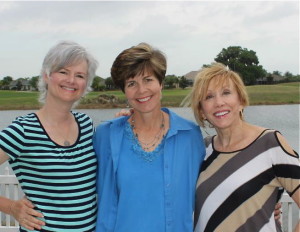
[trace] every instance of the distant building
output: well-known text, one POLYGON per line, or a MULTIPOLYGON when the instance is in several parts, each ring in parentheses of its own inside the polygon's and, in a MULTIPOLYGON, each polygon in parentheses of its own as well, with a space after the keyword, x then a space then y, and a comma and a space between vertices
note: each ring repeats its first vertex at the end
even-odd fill
POLYGON ((195 78, 199 72, 200 71, 192 71, 188 73, 183 76, 188 80, 188 85, 191 86, 193 85, 195 78))
POLYGON ((268 76, 260 78, 259 77, 256 81, 256 84, 271 84, 281 82, 285 80, 286 78, 282 76, 275 74, 268 74, 268 76))
POLYGON ((14 90, 29 91, 34 90, 32 86, 31 87, 30 82, 29 80, 19 79, 20 80, 15 80, 11 81, 11 83, 9 85, 9 90, 14 90))

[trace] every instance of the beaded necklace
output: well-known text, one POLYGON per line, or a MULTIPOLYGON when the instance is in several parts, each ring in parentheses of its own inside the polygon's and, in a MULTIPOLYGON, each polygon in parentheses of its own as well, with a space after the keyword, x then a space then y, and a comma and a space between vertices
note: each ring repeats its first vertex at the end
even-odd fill
POLYGON ((159 131, 157 133, 154 137, 150 142, 142 141, 138 136, 137 128, 135 126, 134 114, 132 115, 131 126, 133 132, 136 139, 139 143, 140 145, 143 149, 144 150, 148 152, 158 145, 161 139, 164 135, 165 124, 164 117, 163 113, 160 115, 162 116, 162 120, 159 131))

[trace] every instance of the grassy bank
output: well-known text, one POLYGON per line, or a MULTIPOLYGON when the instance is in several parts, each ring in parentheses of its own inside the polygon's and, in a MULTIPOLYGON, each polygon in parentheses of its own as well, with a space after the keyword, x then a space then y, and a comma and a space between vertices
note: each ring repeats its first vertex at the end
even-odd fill
MULTIPOLYGON (((247 90, 249 94, 250 102, 251 105, 259 105, 282 104, 300 104, 299 93, 299 82, 295 83, 288 83, 273 85, 265 85, 247 86, 247 90)), ((0 91, 0 110, 14 110, 35 109, 39 108, 38 97, 38 92, 29 92, 7 91, 0 91)), ((178 107, 183 99, 190 91, 190 89, 180 90, 182 89, 173 89, 169 90, 163 90, 163 95, 162 102, 163 106, 174 107, 178 107)), ((92 99, 98 96, 99 94, 114 95, 119 98, 121 104, 110 105, 90 103, 88 104, 80 104, 77 108, 100 108, 123 107, 125 106, 125 98, 124 94, 120 91, 107 91, 103 92, 93 92, 89 93, 86 97, 88 99, 92 99)))

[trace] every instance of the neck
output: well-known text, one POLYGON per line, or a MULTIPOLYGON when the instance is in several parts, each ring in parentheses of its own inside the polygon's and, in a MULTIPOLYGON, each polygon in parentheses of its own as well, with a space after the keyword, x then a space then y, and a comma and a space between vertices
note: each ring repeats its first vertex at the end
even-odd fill
POLYGON ((63 124, 67 122, 71 119, 70 109, 58 108, 53 107, 51 108, 47 107, 47 105, 45 105, 36 113, 43 118, 46 123, 53 126, 63 124))
MULTIPOLYGON (((134 124, 135 128, 143 129, 147 129, 147 130, 156 128, 160 128, 163 120, 164 120, 164 114, 160 109, 157 111, 148 113, 144 113, 134 112, 130 120, 134 120, 134 124)), ((131 123, 132 125, 132 122, 131 123)))
POLYGON ((217 144, 222 148, 225 149, 230 148, 237 143, 247 136, 247 131, 249 127, 249 124, 243 121, 242 120, 239 124, 234 126, 234 127, 223 129, 216 129, 217 134, 216 139, 217 144))

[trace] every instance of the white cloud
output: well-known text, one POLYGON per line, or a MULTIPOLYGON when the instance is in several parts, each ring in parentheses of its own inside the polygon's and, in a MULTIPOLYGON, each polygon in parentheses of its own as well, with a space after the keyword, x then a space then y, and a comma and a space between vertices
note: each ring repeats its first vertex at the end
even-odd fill
POLYGON ((64 39, 74 40, 89 48, 100 62, 99 75, 108 78, 111 64, 116 56, 123 50, 140 42, 144 41, 149 43, 165 52, 168 58, 168 74, 183 75, 190 71, 199 69, 202 65, 212 62, 221 49, 230 46, 238 46, 256 51, 262 66, 270 72, 277 70, 284 72, 289 71, 295 74, 299 72, 299 3, 295 1, 157 1, 87 1, 62 1, 28 2, 18 1, 16 2, 0 2, 0 44, 1 48, 0 59, 1 64, 0 78, 10 75, 16 78, 24 76, 32 76, 38 74, 43 57, 49 48, 58 41, 64 39))

